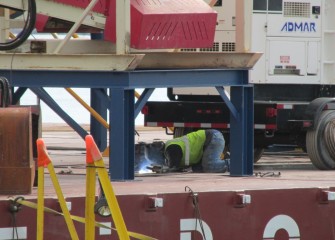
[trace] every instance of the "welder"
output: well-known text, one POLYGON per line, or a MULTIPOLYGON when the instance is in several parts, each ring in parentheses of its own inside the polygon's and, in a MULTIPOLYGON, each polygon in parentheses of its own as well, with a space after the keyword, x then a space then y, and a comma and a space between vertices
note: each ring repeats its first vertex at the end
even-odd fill
POLYGON ((222 155, 225 145, 224 137, 220 131, 213 129, 208 129, 206 130, 199 130, 178 138, 171 139, 166 142, 164 152, 167 166, 172 169, 180 170, 191 167, 193 172, 220 173, 224 173, 229 171, 229 165, 230 161, 229 159, 223 160, 222 155))

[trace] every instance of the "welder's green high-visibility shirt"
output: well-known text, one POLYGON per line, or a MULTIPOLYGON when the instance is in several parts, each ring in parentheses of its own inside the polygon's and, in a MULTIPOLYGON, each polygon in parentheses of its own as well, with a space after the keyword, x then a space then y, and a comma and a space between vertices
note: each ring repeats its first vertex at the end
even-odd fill
POLYGON ((170 140, 167 141, 165 147, 165 151, 168 146, 172 144, 176 144, 180 146, 183 154, 180 166, 190 166, 196 164, 200 162, 203 154, 203 147, 205 143, 206 139, 205 130, 198 130, 198 131, 190 133, 182 137, 177 138, 170 140))

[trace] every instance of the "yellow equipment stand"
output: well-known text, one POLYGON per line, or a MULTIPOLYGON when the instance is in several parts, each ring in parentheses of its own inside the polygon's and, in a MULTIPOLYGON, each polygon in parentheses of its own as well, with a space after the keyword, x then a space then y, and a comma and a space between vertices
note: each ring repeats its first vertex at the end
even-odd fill
MULTIPOLYGON (((102 155, 99 150, 91 135, 87 135, 85 139, 86 145, 86 161, 87 165, 86 176, 86 200, 85 213, 86 217, 85 223, 86 223, 85 227, 86 239, 94 239, 95 231, 95 226, 104 227, 100 224, 95 222, 94 208, 95 200, 95 185, 96 181, 95 176, 97 170, 98 176, 108 204, 108 206, 111 212, 112 219, 116 227, 116 230, 120 239, 124 240, 131 239, 128 237, 132 237, 141 240, 156 240, 158 239, 138 233, 132 232, 127 230, 119 205, 112 186, 107 173, 106 168, 104 164, 102 155)), ((111 229, 115 230, 114 228, 111 229)))
MULTIPOLYGON (((111 215, 117 230, 118 236, 119 234, 119 239, 126 240, 130 239, 120 208, 113 189, 108 176, 103 160, 103 158, 97 146, 94 141, 93 137, 90 134, 85 137, 86 144, 87 158, 87 162, 88 166, 94 165, 98 174, 101 184, 103 190, 105 194, 109 208, 111 212, 111 215)), ((88 190, 92 191, 92 188, 86 184, 88 190)), ((87 193, 87 196, 91 196, 93 193, 87 193)), ((87 200, 88 203, 92 201, 87 200)), ((91 173, 87 175, 91 175, 91 173)), ((90 212, 86 214, 90 214, 90 212)), ((85 231, 89 231, 88 229, 85 231)))
POLYGON ((49 156, 43 139, 37 139, 38 165, 38 195, 37 204, 29 201, 24 200, 24 198, 17 200, 17 203, 32 208, 37 209, 37 227, 36 240, 43 240, 44 226, 44 212, 64 216, 71 238, 72 239, 79 239, 73 221, 76 221, 85 224, 85 239, 94 240, 95 238, 95 227, 105 228, 117 231, 119 239, 125 240, 130 239, 130 237, 142 240, 157 240, 157 239, 142 234, 129 231, 128 232, 120 209, 106 170, 102 157, 91 135, 89 135, 85 138, 87 147, 86 152, 87 153, 86 160, 87 164, 86 183, 85 218, 77 216, 70 215, 65 199, 62 192, 51 160, 49 156), (104 192, 107 200, 108 206, 111 210, 111 215, 115 225, 116 229, 105 225, 95 221, 94 204, 95 206, 95 197, 96 171, 97 171, 104 192), (47 167, 61 207, 62 212, 59 212, 44 206, 44 168, 47 167))
POLYGON ((41 209, 44 209, 44 167, 47 167, 53 184, 65 219, 68 229, 72 239, 79 239, 75 227, 68 209, 61 189, 52 163, 48 154, 43 140, 38 138, 37 142, 38 158, 38 175, 39 173, 38 180, 42 180, 42 184, 38 183, 38 197, 37 226, 37 239, 43 239, 43 233, 44 211, 41 209))
POLYGON ((96 173, 94 164, 91 155, 88 151, 88 147, 86 150, 86 189, 85 210, 85 238, 86 240, 90 240, 95 238, 95 215, 94 211, 95 199, 95 193, 96 189, 95 185, 96 181, 96 173))

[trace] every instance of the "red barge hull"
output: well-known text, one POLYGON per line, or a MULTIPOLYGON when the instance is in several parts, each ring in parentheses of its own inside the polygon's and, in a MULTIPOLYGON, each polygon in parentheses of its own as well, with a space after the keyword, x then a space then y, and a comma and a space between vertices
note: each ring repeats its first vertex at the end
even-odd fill
MULTIPOLYGON (((302 239, 306 240, 325 239, 334 239, 335 229, 334 223, 335 219, 335 178, 333 172, 313 170, 283 170, 279 176, 230 177, 226 174, 195 174, 191 173, 169 174, 160 174, 137 177, 134 181, 112 182, 128 231, 144 234, 159 239, 249 239, 302 239)), ((37 219, 36 210, 24 206, 14 215, 9 211, 10 203, 7 196, 0 196, 0 239, 6 239, 13 234, 18 234, 20 239, 36 239, 37 219)), ((59 181, 66 201, 71 203, 70 214, 85 217, 85 173, 76 173, 69 175, 59 175, 59 181)), ((70 239, 70 235, 63 217, 46 213, 44 225, 44 238, 49 240, 56 239, 70 239)), ((51 181, 46 176, 45 206, 60 211, 59 205, 54 193, 51 181)), ((117 232, 104 229, 96 228, 96 239, 118 239, 117 232)), ((80 223, 74 223, 80 239, 85 239, 85 225, 80 223)), ((34 188, 32 194, 23 196, 27 200, 37 202, 37 189, 34 188)), ((113 226, 112 218, 105 218, 97 216, 96 220, 113 226)))

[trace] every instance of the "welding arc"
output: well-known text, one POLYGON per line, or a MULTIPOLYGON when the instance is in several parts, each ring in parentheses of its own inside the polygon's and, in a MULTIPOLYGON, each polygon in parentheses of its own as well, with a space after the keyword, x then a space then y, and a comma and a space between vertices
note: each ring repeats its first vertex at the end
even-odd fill
POLYGON ((9 41, 4 43, 0 43, 0 51, 12 50, 18 47, 26 41, 32 32, 35 27, 36 17, 36 4, 35 0, 28 0, 28 10, 27 19, 23 28, 21 32, 19 32, 15 38, 9 41))

